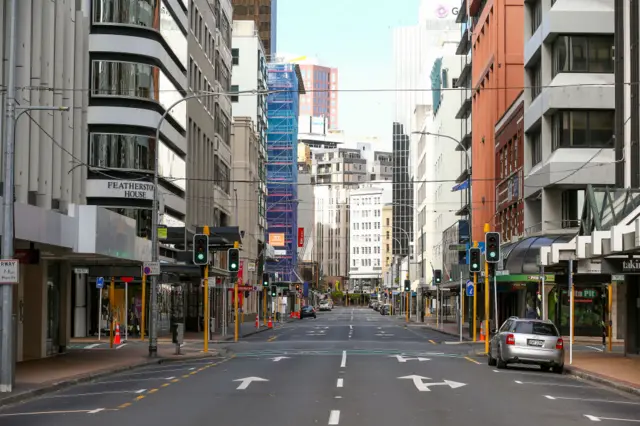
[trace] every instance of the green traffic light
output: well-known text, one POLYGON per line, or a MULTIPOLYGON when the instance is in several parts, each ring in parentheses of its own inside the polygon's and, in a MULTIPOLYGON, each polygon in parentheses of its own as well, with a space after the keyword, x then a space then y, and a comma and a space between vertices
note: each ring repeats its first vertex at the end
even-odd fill
POLYGON ((477 268, 478 266, 477 262, 476 264, 475 262, 472 266, 474 267, 472 268, 477 268))
POLYGON ((199 260, 203 260, 204 258, 204 254, 198 254, 197 256, 199 260))
POLYGON ((235 269, 237 265, 235 264, 237 263, 231 263, 231 268, 234 269, 235 269))
POLYGON ((495 257, 496 253, 494 252, 490 252, 490 257, 493 257, 491 258, 495 257))

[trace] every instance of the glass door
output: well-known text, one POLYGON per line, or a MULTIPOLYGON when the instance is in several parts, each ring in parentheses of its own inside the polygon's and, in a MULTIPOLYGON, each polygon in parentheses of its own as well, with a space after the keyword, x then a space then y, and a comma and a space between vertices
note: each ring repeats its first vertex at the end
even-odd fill
POLYGON ((60 344, 59 339, 60 317, 60 264, 57 262, 49 262, 48 267, 47 292, 47 356, 53 355, 58 353, 60 344))

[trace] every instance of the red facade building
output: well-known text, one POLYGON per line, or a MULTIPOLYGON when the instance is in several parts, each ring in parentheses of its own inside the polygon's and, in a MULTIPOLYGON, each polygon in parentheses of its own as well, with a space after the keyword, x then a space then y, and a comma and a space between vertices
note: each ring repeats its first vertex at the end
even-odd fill
POLYGON ((495 126, 495 176, 496 180, 495 195, 496 212, 494 221, 496 231, 501 232, 502 241, 507 242, 524 234, 524 202, 523 198, 524 164, 524 100, 522 92, 507 110, 495 126))

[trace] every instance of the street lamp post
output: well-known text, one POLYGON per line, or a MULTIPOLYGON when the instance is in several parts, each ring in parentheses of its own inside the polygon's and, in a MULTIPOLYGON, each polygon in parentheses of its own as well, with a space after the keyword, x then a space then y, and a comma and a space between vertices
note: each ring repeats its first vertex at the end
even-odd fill
MULTIPOLYGON (((17 122, 22 115, 31 111, 68 111, 70 107, 54 106, 17 106, 15 102, 15 88, 8 90, 9 96, 7 104, 7 116, 9 120, 6 131, 4 166, 3 205, 2 203, 3 224, 2 245, 1 254, 3 259, 14 259, 14 223, 15 191, 14 187, 15 173, 15 146, 17 122), (20 111, 16 117, 16 109, 20 111)), ((1 335, 0 340, 0 392, 12 392, 14 377, 14 346, 13 336, 14 332, 13 319, 13 289, 11 284, 0 285, 2 291, 0 297, 2 302, 0 324, 1 335)), ((9 79, 11 87, 15 86, 12 74, 9 79)), ((10 67, 9 75, 14 73, 14 67, 10 67)), ((15 21, 12 25, 15 29, 15 21)))
POLYGON ((414 134, 423 135, 440 137, 451 140, 451 141, 455 142, 466 155, 466 160, 469 177, 469 189, 468 193, 469 215, 469 243, 473 246, 472 230, 473 232, 472 223, 472 212, 473 208, 472 203, 472 178, 471 180, 472 172, 472 158, 470 153, 459 140, 453 137, 447 135, 425 131, 417 131, 411 133, 414 134))
MULTIPOLYGON (((158 262, 159 256, 158 229, 158 188, 159 174, 158 170, 159 156, 159 147, 161 127, 167 116, 174 107, 183 102, 193 99, 212 97, 228 94, 223 92, 203 92, 205 93, 192 94, 178 100, 165 109, 155 129, 155 144, 153 185, 154 183, 152 207, 152 249, 151 247, 152 262, 158 262)), ((158 313, 157 300, 157 291, 158 277, 154 275, 151 278, 151 292, 150 296, 151 312, 149 328, 149 356, 153 357, 157 357, 157 317, 158 313)), ((237 94, 257 94, 257 90, 251 90, 237 92, 237 94)), ((204 283, 205 290, 204 295, 208 298, 208 283, 204 283)))

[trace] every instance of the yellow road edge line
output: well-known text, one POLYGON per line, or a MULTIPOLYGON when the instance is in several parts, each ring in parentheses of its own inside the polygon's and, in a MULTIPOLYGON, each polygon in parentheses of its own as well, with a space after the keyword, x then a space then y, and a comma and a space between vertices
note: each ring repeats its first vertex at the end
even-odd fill
POLYGON ((134 399, 136 400, 134 401, 139 401, 145 398, 145 395, 140 395, 134 399))
POLYGON ((180 381, 180 379, 175 379, 171 380, 172 383, 176 383, 180 381))
POLYGON ((132 405, 132 404, 128 402, 123 404, 122 404, 117 408, 123 409, 128 407, 132 405))
POLYGON ((171 383, 165 383, 160 386, 162 387, 166 387, 170 386, 171 383))
POLYGON ((160 389, 155 388, 157 389, 152 389, 148 391, 148 394, 151 394, 156 392, 160 389))
POLYGON ((477 364, 480 364, 480 362, 469 357, 465 357, 463 358, 470 362, 477 364))
POLYGON ((429 342, 433 344, 438 344, 433 340, 429 340, 429 342))

